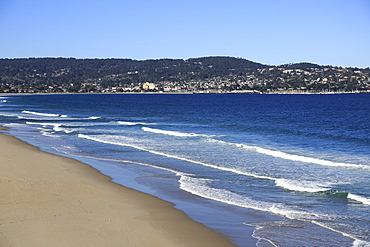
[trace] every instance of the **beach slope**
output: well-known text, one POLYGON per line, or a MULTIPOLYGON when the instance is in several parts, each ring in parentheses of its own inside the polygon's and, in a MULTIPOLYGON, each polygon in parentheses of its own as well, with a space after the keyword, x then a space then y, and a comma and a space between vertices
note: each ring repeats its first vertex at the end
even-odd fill
POLYGON ((173 208, 173 204, 161 200, 153 196, 138 192, 111 182, 109 177, 103 175, 89 166, 72 159, 43 152, 32 146, 11 136, 0 134, 0 246, 36 246, 40 247, 47 246, 143 246, 200 246, 204 247, 233 246, 228 239, 199 223, 192 220, 182 212, 173 208))

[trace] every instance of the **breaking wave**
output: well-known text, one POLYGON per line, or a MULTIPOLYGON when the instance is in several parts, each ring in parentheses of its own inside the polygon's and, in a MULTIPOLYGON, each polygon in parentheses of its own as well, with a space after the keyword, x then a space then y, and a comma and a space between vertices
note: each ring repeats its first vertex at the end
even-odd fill
POLYGON ((349 192, 347 198, 353 200, 358 201, 356 202, 361 202, 361 203, 366 205, 370 205, 370 199, 365 197, 350 193, 349 192))
POLYGON ((286 179, 276 179, 275 184, 280 187, 289 190, 293 191, 306 192, 312 193, 328 191, 331 188, 328 188, 329 184, 325 185, 317 183, 318 182, 308 181, 302 181, 286 179))
POLYGON ((69 130, 60 126, 62 126, 62 124, 56 123, 44 123, 30 122, 26 122, 26 124, 31 125, 40 125, 44 127, 48 126, 52 126, 52 129, 56 132, 64 132, 68 134, 68 133, 72 133, 74 131, 70 130, 69 130))
POLYGON ((146 127, 142 127, 142 130, 149 132, 155 133, 168 135, 172 136, 183 137, 212 137, 209 135, 202 134, 190 133, 186 133, 177 131, 173 131, 163 130, 146 127))
POLYGON ((28 114, 41 116, 54 117, 68 117, 68 115, 64 115, 49 113, 43 113, 30 111, 24 110, 21 112, 24 113, 28 114))
POLYGON ((120 121, 119 122, 118 120, 118 124, 123 125, 133 126, 134 125, 156 125, 155 123, 151 123, 137 122, 120 121))
POLYGON ((235 143, 231 143, 219 140, 212 139, 210 141, 218 143, 225 145, 233 145, 239 148, 241 148, 270 156, 288 160, 302 162, 315 164, 325 166, 354 168, 370 170, 370 166, 366 166, 366 165, 346 163, 336 162, 310 157, 303 156, 299 155, 285 153, 281 151, 272 150, 256 146, 250 146, 245 144, 235 143))

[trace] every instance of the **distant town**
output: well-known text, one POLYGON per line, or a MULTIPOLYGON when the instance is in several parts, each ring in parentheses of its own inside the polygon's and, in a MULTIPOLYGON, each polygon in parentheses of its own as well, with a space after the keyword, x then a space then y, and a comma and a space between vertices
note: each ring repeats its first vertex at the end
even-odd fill
POLYGON ((299 63, 274 66, 257 63, 242 58, 226 57, 205 57, 184 60, 180 59, 137 60, 127 59, 90 59, 56 58, 0 59, 0 93, 246 93, 250 94, 271 93, 370 93, 370 68, 346 68, 308 63, 299 63))

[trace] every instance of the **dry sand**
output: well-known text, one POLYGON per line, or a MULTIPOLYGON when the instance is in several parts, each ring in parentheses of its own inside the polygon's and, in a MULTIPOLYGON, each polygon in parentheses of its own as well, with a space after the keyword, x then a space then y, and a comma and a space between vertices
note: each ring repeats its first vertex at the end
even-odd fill
POLYGON ((40 151, 34 147, 13 137, 0 134, 0 247, 12 246, 16 247, 25 246, 29 247, 58 246, 134 246, 142 247, 153 246, 200 246, 204 247, 233 246, 228 239, 199 223, 192 220, 182 212, 173 208, 173 204, 161 200, 155 197, 121 186, 110 181, 109 177, 103 175, 86 164, 67 158, 40 151))

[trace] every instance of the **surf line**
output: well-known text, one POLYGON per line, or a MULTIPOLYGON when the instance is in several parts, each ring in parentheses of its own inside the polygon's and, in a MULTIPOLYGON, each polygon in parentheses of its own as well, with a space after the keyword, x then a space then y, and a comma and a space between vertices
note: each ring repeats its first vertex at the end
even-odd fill
POLYGON ((345 163, 336 162, 309 157, 302 156, 298 155, 285 153, 280 151, 271 150, 255 146, 250 146, 245 144, 235 143, 231 143, 219 140, 213 139, 210 141, 217 143, 219 143, 225 145, 232 145, 241 148, 253 151, 259 153, 283 159, 294 161, 309 163, 325 166, 336 167, 340 167, 359 168, 363 169, 370 170, 370 166, 363 165, 359 164, 355 164, 345 163))
POLYGON ((271 180, 275 181, 277 179, 275 178, 269 177, 240 171, 235 169, 223 167, 221 167, 214 165, 192 160, 186 158, 155 151, 146 149, 138 146, 134 145, 125 144, 117 142, 104 140, 94 137, 82 134, 78 134, 78 137, 87 139, 92 140, 98 142, 115 145, 122 146, 126 146, 134 148, 140 150, 166 157, 185 161, 188 162, 201 165, 207 167, 213 168, 219 170, 230 172, 238 174, 262 179, 271 180))
POLYGON ((42 116, 57 117, 69 117, 66 115, 55 114, 49 113, 42 113, 30 111, 24 110, 21 112, 24 113, 34 115, 42 116))
POLYGON ((212 137, 212 135, 199 134, 195 133, 187 133, 176 131, 163 130, 146 127, 142 127, 142 130, 149 132, 160 134, 171 135, 169 136, 186 137, 212 137))
MULTIPOLYGON (((175 159, 182 160, 188 162, 223 171, 231 172, 237 174, 267 180, 274 181, 276 186, 280 187, 287 190, 304 192, 313 193, 327 191, 331 189, 327 187, 331 185, 329 184, 324 185, 316 183, 310 181, 301 181, 298 185, 297 183, 298 181, 291 180, 279 178, 276 178, 260 175, 244 172, 234 169, 225 167, 221 167, 214 165, 192 160, 186 158, 155 151, 146 149, 135 145, 131 145, 118 142, 111 141, 105 140, 90 136, 82 134, 78 134, 78 137, 87 139, 98 142, 114 145, 131 147, 140 150, 162 156, 175 159)), ((359 201, 365 204, 368 204, 360 200, 353 198, 349 198, 351 199, 359 201)))

